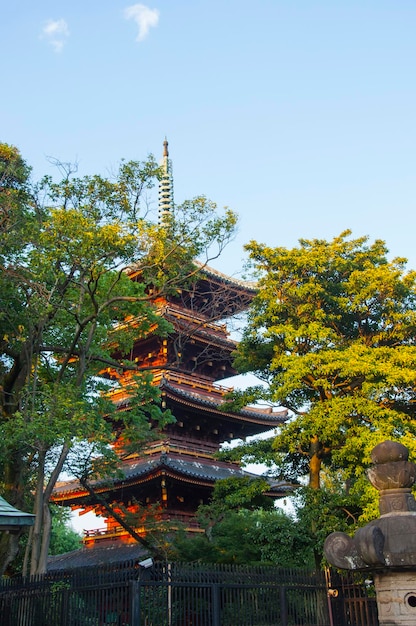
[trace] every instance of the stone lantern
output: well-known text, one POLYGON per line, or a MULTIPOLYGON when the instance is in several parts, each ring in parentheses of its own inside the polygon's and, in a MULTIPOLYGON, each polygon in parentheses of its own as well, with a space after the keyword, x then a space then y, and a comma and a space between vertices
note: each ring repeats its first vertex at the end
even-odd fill
POLYGON ((333 533, 327 537, 324 548, 325 556, 331 564, 342 569, 373 572, 376 591, 380 626, 416 626, 416 502, 410 490, 416 479, 416 465, 408 461, 408 449, 402 444, 391 441, 385 441, 374 448, 370 456, 374 464, 368 472, 370 483, 379 490, 380 517, 357 531, 353 538, 341 532, 333 533))

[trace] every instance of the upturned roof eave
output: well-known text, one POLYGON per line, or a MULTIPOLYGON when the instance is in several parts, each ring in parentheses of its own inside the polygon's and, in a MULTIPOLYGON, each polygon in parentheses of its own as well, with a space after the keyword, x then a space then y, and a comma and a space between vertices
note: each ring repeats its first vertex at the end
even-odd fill
MULTIPOLYGON (((152 461, 148 459, 140 459, 136 464, 124 463, 124 477, 109 479, 93 483, 94 489, 99 493, 109 490, 117 490, 148 482, 163 475, 168 476, 176 480, 193 484, 197 484, 202 487, 212 487, 217 480, 233 477, 263 478, 270 483, 270 487, 266 494, 275 497, 282 497, 296 487, 285 482, 279 482, 245 471, 235 464, 218 461, 207 463, 195 461, 195 458, 185 458, 181 455, 171 454, 164 452, 152 461)), ((65 486, 74 488, 58 488, 55 492, 53 500, 58 501, 81 499, 88 495, 87 493, 77 481, 72 481, 65 486)))
POLYGON ((234 420, 238 420, 251 423, 255 422, 257 424, 268 428, 272 428, 285 422, 288 414, 287 410, 271 413, 267 410, 264 414, 260 413, 260 409, 251 409, 248 407, 236 412, 226 411, 220 408, 225 401, 221 398, 221 392, 218 393, 219 397, 217 401, 202 396, 202 394, 198 395, 197 391, 188 391, 165 381, 161 384, 161 389, 167 393, 170 399, 175 399, 179 403, 198 409, 215 413, 234 420))
MULTIPOLYGON (((247 293, 254 296, 259 291, 258 283, 255 281, 248 281, 231 276, 223 273, 209 265, 195 259, 193 262, 196 268, 199 269, 201 277, 207 279, 212 278, 227 284, 247 293)), ((124 271, 127 275, 133 275, 140 274, 142 269, 140 263, 133 263, 125 268, 124 271)))

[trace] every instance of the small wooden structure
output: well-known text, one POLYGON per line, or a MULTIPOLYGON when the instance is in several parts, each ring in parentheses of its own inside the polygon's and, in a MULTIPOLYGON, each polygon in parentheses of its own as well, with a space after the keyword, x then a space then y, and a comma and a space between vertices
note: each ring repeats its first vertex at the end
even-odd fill
POLYGON ((14 507, 3 498, 0 495, 0 531, 8 531, 15 532, 19 531, 22 527, 31 526, 34 524, 35 515, 23 512, 14 507))

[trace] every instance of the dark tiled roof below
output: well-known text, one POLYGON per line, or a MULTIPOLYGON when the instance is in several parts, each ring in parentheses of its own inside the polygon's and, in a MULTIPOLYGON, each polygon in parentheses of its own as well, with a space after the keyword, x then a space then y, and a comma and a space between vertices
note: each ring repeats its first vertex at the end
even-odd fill
POLYGON ((65 570, 82 567, 108 565, 108 564, 131 560, 145 560, 149 555, 145 548, 136 543, 130 544, 125 544, 113 542, 109 545, 89 548, 84 547, 74 551, 48 557, 47 571, 65 570))

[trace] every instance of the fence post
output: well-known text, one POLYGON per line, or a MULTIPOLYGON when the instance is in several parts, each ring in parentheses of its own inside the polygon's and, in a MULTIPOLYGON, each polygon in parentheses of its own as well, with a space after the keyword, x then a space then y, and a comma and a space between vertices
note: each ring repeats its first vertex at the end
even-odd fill
POLYGON ((214 583, 211 585, 212 591, 212 626, 221 626, 220 593, 219 594, 220 586, 218 583, 214 583))
POLYGON ((286 588, 284 585, 281 585, 279 590, 280 594, 280 602, 281 622, 282 626, 288 626, 288 609, 287 605, 286 588))
POLYGON ((140 581, 131 581, 129 586, 130 590, 130 606, 131 622, 131 626, 141 626, 140 621, 140 614, 141 608, 140 604, 141 600, 141 588, 140 581))
POLYGON ((61 626, 65 626, 70 623, 69 621, 71 618, 69 608, 70 605, 69 600, 69 589, 63 588, 61 591, 61 626))

